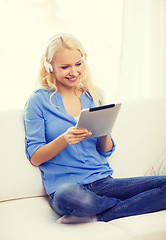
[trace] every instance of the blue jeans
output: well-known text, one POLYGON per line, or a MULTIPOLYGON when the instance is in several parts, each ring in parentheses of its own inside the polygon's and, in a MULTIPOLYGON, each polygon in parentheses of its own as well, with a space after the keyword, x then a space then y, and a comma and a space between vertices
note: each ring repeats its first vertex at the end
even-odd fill
POLYGON ((115 219, 130 216, 148 213, 166 209, 166 176, 141 177, 131 178, 125 178, 115 179, 109 176, 107 178, 99 180, 90 184, 82 185, 78 183, 67 183, 63 184, 58 188, 56 192, 49 195, 49 201, 52 208, 61 216, 66 215, 71 215, 79 217, 83 217, 87 216, 96 215, 98 220, 106 222, 115 219))

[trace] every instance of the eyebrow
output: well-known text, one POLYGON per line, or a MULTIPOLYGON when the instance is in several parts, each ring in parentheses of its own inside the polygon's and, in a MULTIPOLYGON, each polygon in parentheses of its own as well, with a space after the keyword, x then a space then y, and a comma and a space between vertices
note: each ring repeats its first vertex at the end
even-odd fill
MULTIPOLYGON (((62 64, 59 66, 70 66, 70 64, 62 64)), ((77 64, 79 63, 83 60, 79 60, 79 61, 74 64, 77 64)))

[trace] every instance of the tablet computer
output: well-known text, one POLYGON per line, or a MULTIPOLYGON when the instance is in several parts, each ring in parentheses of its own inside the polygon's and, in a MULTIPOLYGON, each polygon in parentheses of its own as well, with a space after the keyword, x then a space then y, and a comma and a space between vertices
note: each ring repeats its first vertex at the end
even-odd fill
POLYGON ((78 122, 76 126, 78 128, 83 128, 87 129, 92 132, 92 133, 91 137, 95 137, 102 136, 109 134, 111 132, 119 112, 121 105, 121 103, 117 104, 112 104, 100 106, 82 110, 79 116, 78 122))

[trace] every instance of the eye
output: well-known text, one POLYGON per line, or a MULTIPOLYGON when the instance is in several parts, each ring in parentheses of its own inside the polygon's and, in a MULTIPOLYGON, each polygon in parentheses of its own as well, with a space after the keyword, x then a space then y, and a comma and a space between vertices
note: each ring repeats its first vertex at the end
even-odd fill
POLYGON ((63 66, 60 68, 65 69, 69 68, 67 67, 69 66, 63 66))
POLYGON ((81 62, 80 62, 75 65, 78 66, 79 66, 83 63, 81 62))

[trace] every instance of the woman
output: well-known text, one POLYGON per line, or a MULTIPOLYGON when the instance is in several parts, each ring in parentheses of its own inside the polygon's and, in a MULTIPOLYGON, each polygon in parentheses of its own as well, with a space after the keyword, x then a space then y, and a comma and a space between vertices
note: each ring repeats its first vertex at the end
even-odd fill
POLYGON ((26 103, 25 108, 24 115, 26 138, 26 155, 33 165, 40 168, 44 185, 49 198, 50 206, 62 217, 57 222, 64 223, 102 221, 106 222, 117 218, 147 213, 161 210, 166 208, 166 176, 154 177, 145 177, 121 179, 113 179, 112 176, 113 171, 107 161, 106 157, 110 156, 115 149, 115 144, 110 135, 93 138, 88 130, 75 128, 79 114, 81 109, 88 108, 103 104, 101 91, 92 84, 86 62, 87 56, 84 49, 79 41, 75 37, 65 34, 53 37, 49 43, 42 59, 39 79, 40 79, 41 88, 35 91, 26 103))

